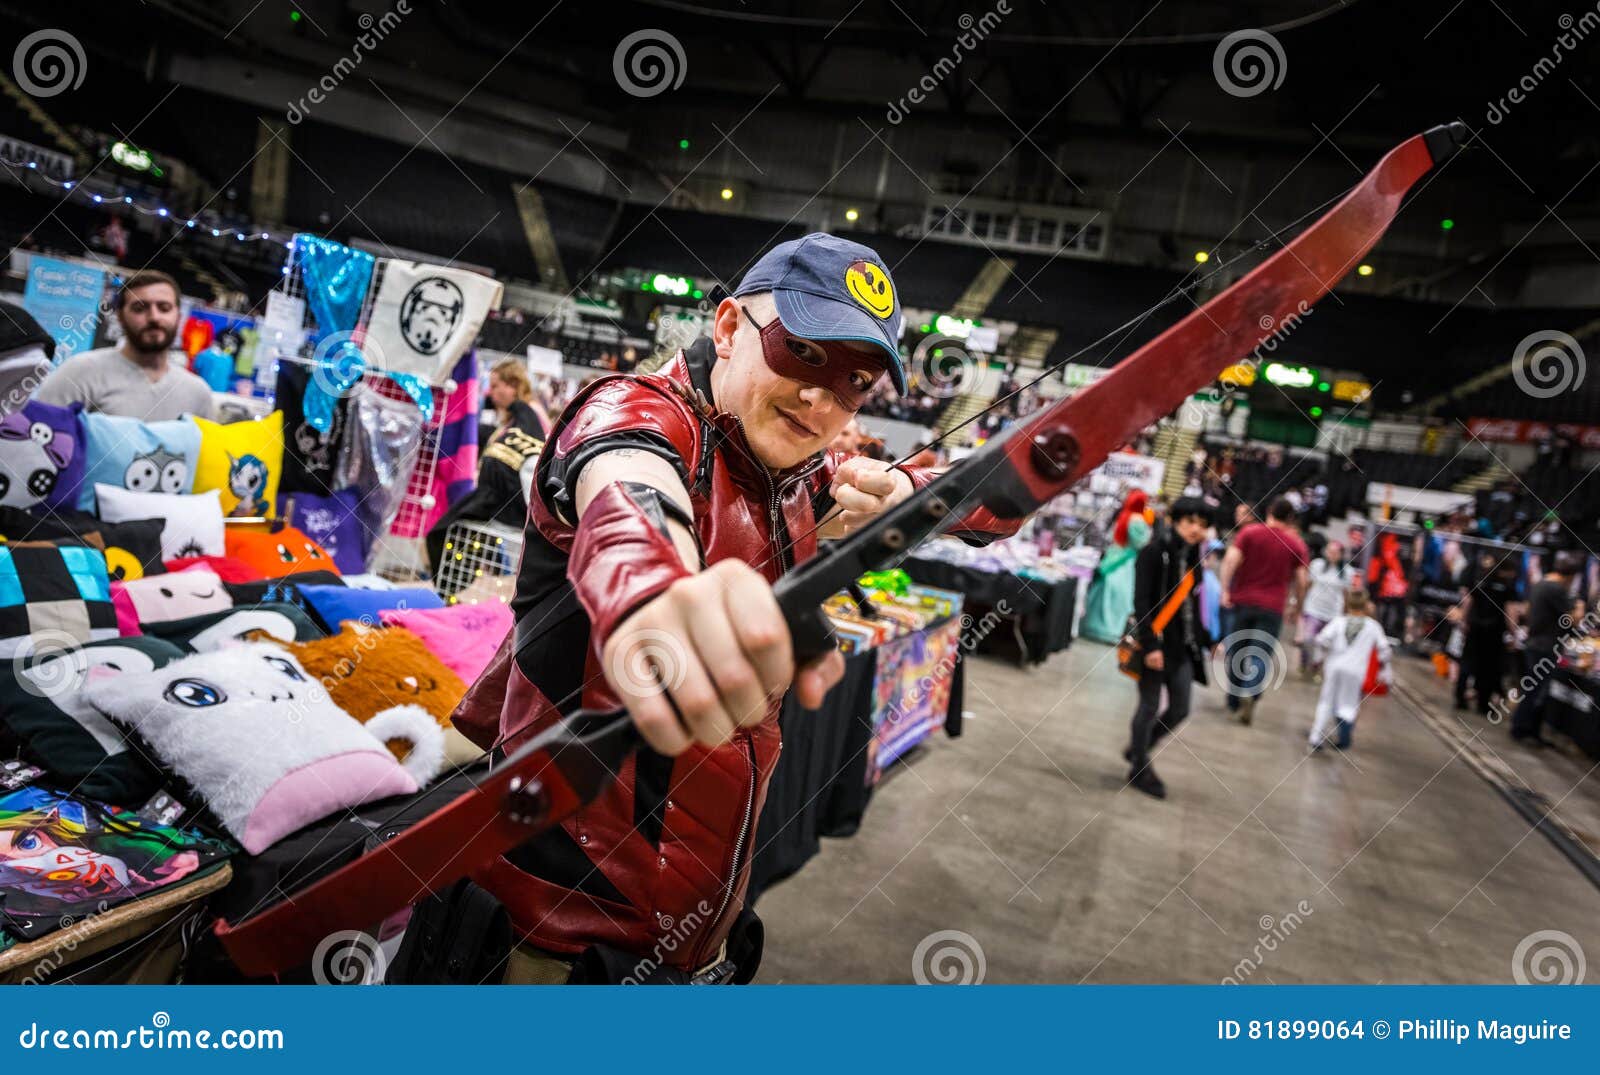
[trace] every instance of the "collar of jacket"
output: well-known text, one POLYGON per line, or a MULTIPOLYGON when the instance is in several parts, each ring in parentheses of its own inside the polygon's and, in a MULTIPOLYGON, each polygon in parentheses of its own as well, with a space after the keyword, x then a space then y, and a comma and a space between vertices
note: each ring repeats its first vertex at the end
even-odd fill
POLYGON ((789 479, 813 468, 822 453, 814 455, 785 470, 772 471, 759 461, 750 449, 741 420, 717 407, 712 389, 711 368, 717 359, 712 340, 702 337, 680 352, 659 372, 715 432, 726 465, 737 484, 750 491, 765 492, 770 484, 774 488, 782 485, 789 479))

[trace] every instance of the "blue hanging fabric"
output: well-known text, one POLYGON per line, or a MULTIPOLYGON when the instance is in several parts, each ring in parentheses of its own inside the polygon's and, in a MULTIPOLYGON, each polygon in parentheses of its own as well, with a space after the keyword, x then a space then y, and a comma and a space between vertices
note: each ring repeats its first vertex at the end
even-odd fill
POLYGON ((367 360, 350 336, 358 321, 376 263, 372 255, 317 236, 298 233, 294 239, 294 257, 304 283, 307 304, 323 336, 313 359, 313 371, 304 396, 304 412, 307 423, 322 434, 331 429, 334 404, 364 373, 367 360))
POLYGON ((434 409, 433 396, 430 386, 417 375, 397 372, 388 372, 386 375, 404 390, 420 409, 424 422, 431 421, 434 409))

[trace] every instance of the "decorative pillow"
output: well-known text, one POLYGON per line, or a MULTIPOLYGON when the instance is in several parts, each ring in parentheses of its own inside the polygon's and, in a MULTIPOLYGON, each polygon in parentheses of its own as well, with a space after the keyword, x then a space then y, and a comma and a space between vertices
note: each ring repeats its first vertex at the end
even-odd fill
POLYGON ((386 591, 359 589, 343 586, 299 586, 300 593, 330 633, 337 632, 344 621, 352 620, 376 627, 383 612, 393 610, 442 608, 444 604, 433 590, 424 588, 398 588, 386 591))
POLYGON ((283 526, 271 532, 257 529, 230 529, 225 536, 225 545, 229 556, 251 566, 257 578, 277 578, 300 573, 331 572, 338 575, 338 569, 329 553, 295 526, 283 526))
MULTIPOLYGON (((364 723, 389 707, 400 704, 421 705, 446 732, 445 755, 450 765, 465 765, 483 753, 451 726, 450 716, 466 692, 466 685, 451 669, 432 654, 420 638, 403 628, 361 629, 347 626, 336 635, 310 642, 284 645, 299 659, 303 667, 326 688, 337 705, 364 723)), ((405 756, 401 749, 391 746, 399 758, 405 756)))
POLYGON ((110 909, 220 868, 232 849, 225 841, 164 824, 157 818, 109 806, 75 794, 69 795, 39 787, 26 787, 0 795, 0 831, 11 837, 6 856, 0 860, 0 886, 6 897, 0 906, 2 932, 32 942, 53 934, 78 920, 102 915, 110 909))
POLYGON ((265 603, 204 614, 186 619, 154 624, 147 627, 147 633, 189 652, 206 652, 224 648, 238 641, 274 639, 285 642, 306 642, 323 638, 326 634, 305 612, 288 603, 265 603))
POLYGON ((82 416, 88 444, 86 472, 76 506, 82 510, 95 510, 96 483, 143 493, 187 494, 192 491, 201 441, 199 429, 188 418, 148 423, 132 417, 93 413, 82 416))
MULTIPOLYGON (((330 572, 306 572, 283 579, 257 580, 241 583, 227 584, 236 606, 242 607, 254 604, 279 603, 289 604, 301 610, 314 622, 317 616, 300 592, 300 587, 304 585, 343 585, 342 578, 330 572)), ((319 630, 318 638, 324 633, 319 630)))
POLYGON ((7 754, 19 749, 22 756, 47 770, 56 782, 91 798, 123 805, 139 806, 160 788, 161 774, 137 749, 132 749, 121 731, 90 704, 83 691, 89 668, 106 668, 116 672, 151 671, 183 656, 182 651, 166 641, 152 638, 131 638, 92 643, 81 648, 54 650, 0 664, 0 738, 7 754))
POLYGON ((279 516, 288 519, 329 554, 342 573, 352 574, 364 572, 377 523, 375 512, 367 510, 357 490, 345 489, 328 496, 305 493, 288 493, 280 495, 279 516))
POLYGON ((417 704, 428 710, 441 726, 449 726, 449 717, 466 692, 466 683, 433 654, 422 639, 405 628, 361 628, 348 625, 337 634, 307 642, 286 645, 311 675, 320 681, 340 707, 364 722, 383 710, 398 704, 417 704))
POLYGON ((0 547, 0 658, 117 637, 117 622, 110 595, 105 556, 101 551, 87 546, 0 547))
POLYGON ((442 759, 442 733, 423 710, 406 706, 376 728, 366 728, 335 706, 321 686, 281 647, 268 643, 249 643, 180 659, 157 671, 119 675, 104 681, 92 679, 87 689, 91 703, 135 732, 162 761, 201 795, 225 828, 252 854, 259 854, 282 837, 329 814, 390 795, 409 794, 432 775, 426 763, 442 759), (413 749, 406 767, 398 765, 379 737, 396 733, 404 723, 406 733, 432 742, 438 754, 413 749))
POLYGON ((95 487, 100 516, 104 521, 117 522, 137 519, 160 518, 164 520, 162 535, 162 560, 168 561, 190 556, 222 555, 224 551, 224 526, 219 494, 216 490, 194 495, 182 495, 137 492, 101 484, 95 487))
POLYGON ((419 637, 433 654, 446 664, 466 683, 473 683, 486 667, 513 626, 514 618, 509 607, 498 602, 459 606, 437 609, 392 610, 381 613, 383 623, 404 627, 419 637))
POLYGON ((260 577, 254 568, 232 557, 222 555, 186 557, 166 562, 167 571, 181 571, 191 567, 200 566, 210 569, 222 579, 225 584, 248 583, 260 581, 260 577))
POLYGON ((387 591, 399 588, 396 583, 380 575, 367 573, 360 574, 347 574, 342 577, 343 583, 348 587, 371 590, 387 591))
POLYGON ((203 567, 195 567, 129 582, 111 584, 112 601, 116 609, 119 630, 124 637, 144 633, 140 628, 161 622, 184 619, 205 613, 233 608, 233 599, 218 575, 203 567))
POLYGON ((69 507, 75 502, 84 480, 84 447, 80 424, 81 403, 65 408, 30 399, 16 412, 0 417, 0 505, 19 508, 41 503, 51 509, 69 507))
POLYGON ((221 494, 222 511, 229 517, 264 517, 273 515, 283 456, 283 414, 276 410, 264 418, 224 425, 200 418, 192 419, 201 432, 201 442, 195 484, 196 490, 218 490, 221 494))
POLYGON ((118 524, 107 523, 91 515, 68 508, 55 509, 43 518, 15 508, 0 508, 0 538, 11 542, 33 540, 57 541, 74 539, 79 543, 100 548, 106 553, 109 577, 113 580, 131 581, 147 574, 159 574, 165 571, 161 558, 160 538, 165 523, 159 519, 132 520, 118 524))

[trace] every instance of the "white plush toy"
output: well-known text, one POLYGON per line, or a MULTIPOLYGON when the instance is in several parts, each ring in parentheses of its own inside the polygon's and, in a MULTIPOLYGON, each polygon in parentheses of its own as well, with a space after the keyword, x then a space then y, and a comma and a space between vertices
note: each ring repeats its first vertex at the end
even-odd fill
POLYGON ((289 653, 270 643, 249 643, 177 660, 157 670, 93 678, 86 688, 90 704, 136 733, 167 767, 187 781, 247 851, 256 855, 290 833, 333 813, 384 797, 413 793, 441 769, 444 757, 443 732, 432 716, 418 705, 405 705, 381 712, 364 726, 339 708, 289 653), (384 743, 398 737, 414 744, 403 765, 397 762, 384 743))

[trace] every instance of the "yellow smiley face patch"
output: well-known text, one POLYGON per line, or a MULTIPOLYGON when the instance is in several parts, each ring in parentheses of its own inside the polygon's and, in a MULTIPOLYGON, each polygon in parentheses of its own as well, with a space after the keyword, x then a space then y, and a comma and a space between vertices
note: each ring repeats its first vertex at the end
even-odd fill
POLYGON ((893 286, 885 270, 879 266, 866 261, 855 261, 846 270, 846 286, 850 295, 876 317, 886 320, 892 316, 895 304, 895 298, 893 286))

